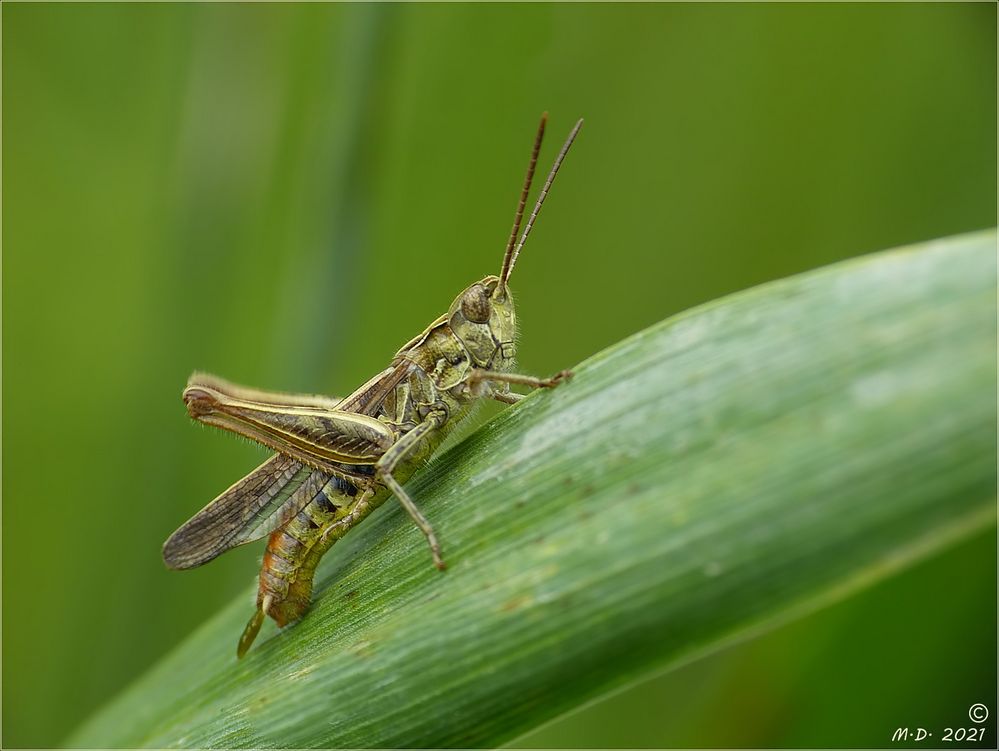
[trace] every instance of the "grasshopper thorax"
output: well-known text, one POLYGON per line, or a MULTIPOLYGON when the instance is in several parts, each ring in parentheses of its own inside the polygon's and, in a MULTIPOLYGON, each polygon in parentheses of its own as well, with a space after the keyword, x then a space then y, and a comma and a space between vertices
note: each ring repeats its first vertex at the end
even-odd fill
POLYGON ((509 369, 514 364, 516 321, 513 299, 506 285, 500 286, 500 277, 488 276, 464 290, 453 302, 448 312, 448 322, 452 332, 460 341, 477 367, 499 370, 509 369))

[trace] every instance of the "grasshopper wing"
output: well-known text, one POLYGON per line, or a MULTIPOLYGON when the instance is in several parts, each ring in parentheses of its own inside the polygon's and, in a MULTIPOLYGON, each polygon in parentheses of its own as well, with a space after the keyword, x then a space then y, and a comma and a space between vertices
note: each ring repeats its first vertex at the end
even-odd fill
POLYGON ((290 457, 277 454, 225 491, 171 535, 163 546, 163 557, 167 566, 173 569, 187 569, 202 565, 235 546, 260 538, 280 526, 309 502, 315 494, 315 484, 321 487, 329 478, 325 473, 310 468, 290 457))

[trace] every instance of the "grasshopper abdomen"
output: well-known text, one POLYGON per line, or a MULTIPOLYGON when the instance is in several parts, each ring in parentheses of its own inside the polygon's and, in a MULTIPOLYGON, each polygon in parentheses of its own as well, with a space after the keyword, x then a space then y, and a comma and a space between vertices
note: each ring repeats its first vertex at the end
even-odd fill
POLYGON ((310 603, 314 568, 307 565, 311 558, 318 561, 317 549, 324 544, 323 533, 350 513, 359 493, 357 486, 349 480, 331 477, 315 494, 313 498, 284 525, 270 534, 263 558, 258 588, 257 605, 263 607, 265 600, 270 598, 266 612, 281 626, 299 619, 310 603))

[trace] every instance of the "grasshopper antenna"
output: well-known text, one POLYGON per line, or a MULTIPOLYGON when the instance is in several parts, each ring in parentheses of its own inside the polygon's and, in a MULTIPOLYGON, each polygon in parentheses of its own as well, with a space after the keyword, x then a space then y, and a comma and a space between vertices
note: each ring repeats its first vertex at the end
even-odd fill
MULTIPOLYGON (((579 119, 562 147, 542 188, 533 210, 530 215, 518 242, 512 252, 508 246, 497 290, 504 289, 521 250, 527 239, 558 171, 566 155, 583 123, 583 119, 579 119)), ((515 220, 514 229, 514 235, 519 227, 524 205, 534 169, 547 117, 547 112, 542 118, 529 169, 527 179, 515 220)))
POLYGON ((523 215, 533 178, 540 149, 543 139, 548 116, 548 112, 544 112, 541 117, 523 187, 510 236, 506 247, 501 274, 501 284, 497 287, 497 291, 504 287, 513 265, 514 251, 523 215))

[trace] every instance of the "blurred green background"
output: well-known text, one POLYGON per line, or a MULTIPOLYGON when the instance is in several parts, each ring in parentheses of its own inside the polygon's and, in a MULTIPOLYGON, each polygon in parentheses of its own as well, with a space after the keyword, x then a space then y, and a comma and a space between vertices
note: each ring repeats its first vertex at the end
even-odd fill
MULTIPOLYGON (((233 596, 250 601, 261 545, 248 546, 192 573, 168 572, 159 547, 173 529, 262 458, 261 449, 191 425, 178 395, 193 369, 265 388, 344 394, 378 369, 470 281, 498 270, 538 115, 551 111, 543 169, 577 116, 587 121, 513 278, 521 322, 524 371, 551 373, 675 312, 735 290, 865 252, 996 224, 996 7, 992 4, 772 5, 5 5, 3 16, 3 746, 51 746, 233 596)), ((962 726, 974 701, 996 709, 996 547, 994 530, 835 607, 661 676, 522 738, 523 745, 886 746, 895 726, 962 726)))

